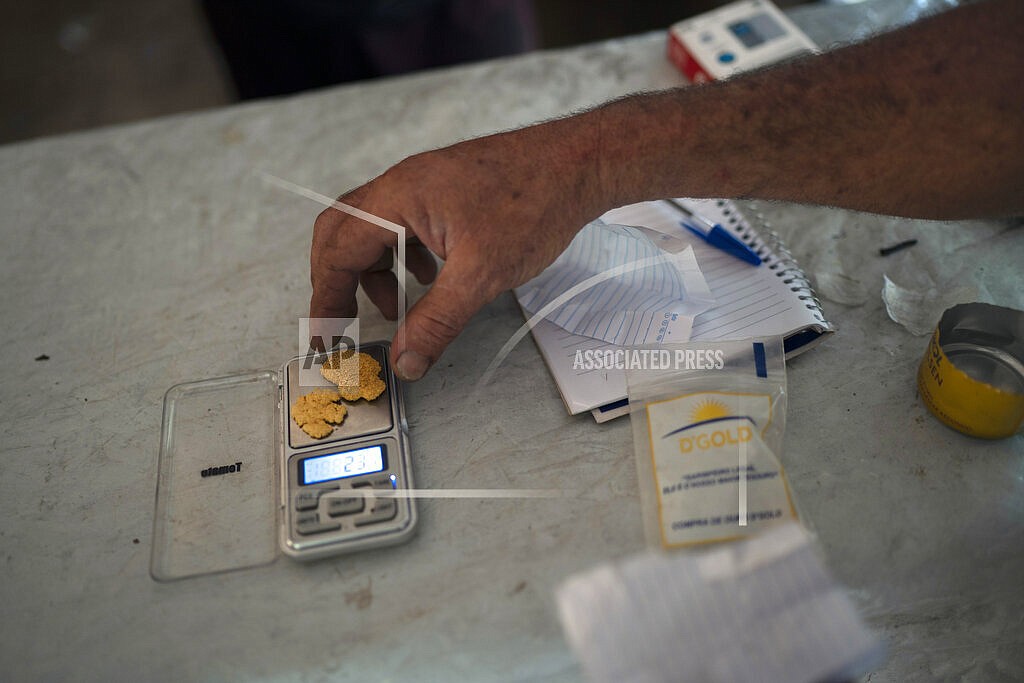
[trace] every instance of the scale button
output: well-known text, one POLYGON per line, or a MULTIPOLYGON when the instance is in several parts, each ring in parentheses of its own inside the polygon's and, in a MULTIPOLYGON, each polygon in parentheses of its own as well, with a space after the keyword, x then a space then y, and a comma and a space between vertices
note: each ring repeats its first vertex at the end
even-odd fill
POLYGON ((313 510, 317 508, 320 496, 327 492, 331 491, 338 490, 339 486, 332 486, 328 487, 308 488, 300 491, 294 496, 295 502, 295 509, 298 511, 313 510))
POLYGON ((311 510, 316 508, 318 504, 320 492, 317 490, 302 490, 295 497, 295 509, 298 511, 311 510))
POLYGON ((718 59, 719 62, 725 64, 732 63, 735 59, 735 55, 731 52, 726 51, 719 54, 718 59))
POLYGON ((390 475, 385 474, 380 476, 375 477, 370 480, 371 485, 376 488, 393 488, 392 481, 390 475))
POLYGON ((340 528, 340 524, 335 522, 321 522, 319 514, 314 512, 301 514, 296 517, 296 528, 299 534, 307 535, 336 530, 340 528))
POLYGON ((375 502, 373 510, 355 521, 356 526, 362 526, 391 520, 397 515, 397 502, 395 498, 387 497, 389 498, 378 498, 375 502))
POLYGON ((346 497, 333 497, 328 500, 327 507, 328 514, 333 517, 338 516, 355 514, 361 512, 364 507, 364 496, 348 496, 346 497))
POLYGON ((390 489, 394 487, 392 483, 390 473, 362 479, 352 484, 352 488, 370 487, 379 488, 386 488, 390 489))

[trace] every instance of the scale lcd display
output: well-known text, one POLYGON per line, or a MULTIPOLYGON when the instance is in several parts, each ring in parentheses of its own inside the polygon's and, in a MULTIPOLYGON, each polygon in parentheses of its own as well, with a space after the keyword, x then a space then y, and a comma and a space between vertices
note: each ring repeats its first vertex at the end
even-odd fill
POLYGON ((385 449, 383 445, 376 445, 367 447, 307 458, 300 462, 300 475, 301 485, 309 485, 334 480, 353 477, 382 471, 385 467, 385 449))

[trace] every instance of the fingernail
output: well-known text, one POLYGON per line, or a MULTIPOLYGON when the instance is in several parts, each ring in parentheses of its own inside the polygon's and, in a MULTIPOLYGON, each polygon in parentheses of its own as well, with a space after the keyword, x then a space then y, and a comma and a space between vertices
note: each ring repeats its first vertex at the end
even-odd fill
POLYGON ((418 380, 424 375, 428 368, 428 360, 417 353, 410 351, 405 351, 398 359, 396 363, 397 376, 404 381, 414 381, 418 380))

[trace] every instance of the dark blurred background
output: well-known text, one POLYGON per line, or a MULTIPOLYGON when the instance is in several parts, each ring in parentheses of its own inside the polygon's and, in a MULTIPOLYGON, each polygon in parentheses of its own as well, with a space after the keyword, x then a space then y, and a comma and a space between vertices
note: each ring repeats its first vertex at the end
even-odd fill
MULTIPOLYGON (((612 1, 564 0, 61 0, 51 1, 0 0, 0 143, 228 104, 242 99, 277 95, 343 82, 536 49, 555 48, 665 28, 676 21, 724 4, 723 0, 632 0, 612 1)), ((775 0, 781 6, 797 5, 804 0, 775 0)))

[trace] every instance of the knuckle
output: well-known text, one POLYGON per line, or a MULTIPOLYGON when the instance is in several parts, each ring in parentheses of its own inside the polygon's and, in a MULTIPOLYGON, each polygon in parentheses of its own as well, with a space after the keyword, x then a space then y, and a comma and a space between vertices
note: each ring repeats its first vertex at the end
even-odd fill
POLYGON ((410 331, 417 342, 426 344, 433 348, 446 346, 461 332, 462 326, 456 317, 443 310, 432 309, 424 311, 416 319, 410 331))
POLYGON ((313 225, 314 243, 324 243, 334 231, 338 223, 338 213, 333 209, 329 208, 322 211, 315 219, 313 225))
POLYGON ((403 183, 407 175, 416 173, 410 169, 416 164, 413 161, 414 157, 410 157, 385 170, 375 182, 380 183, 386 187, 393 188, 403 183))

